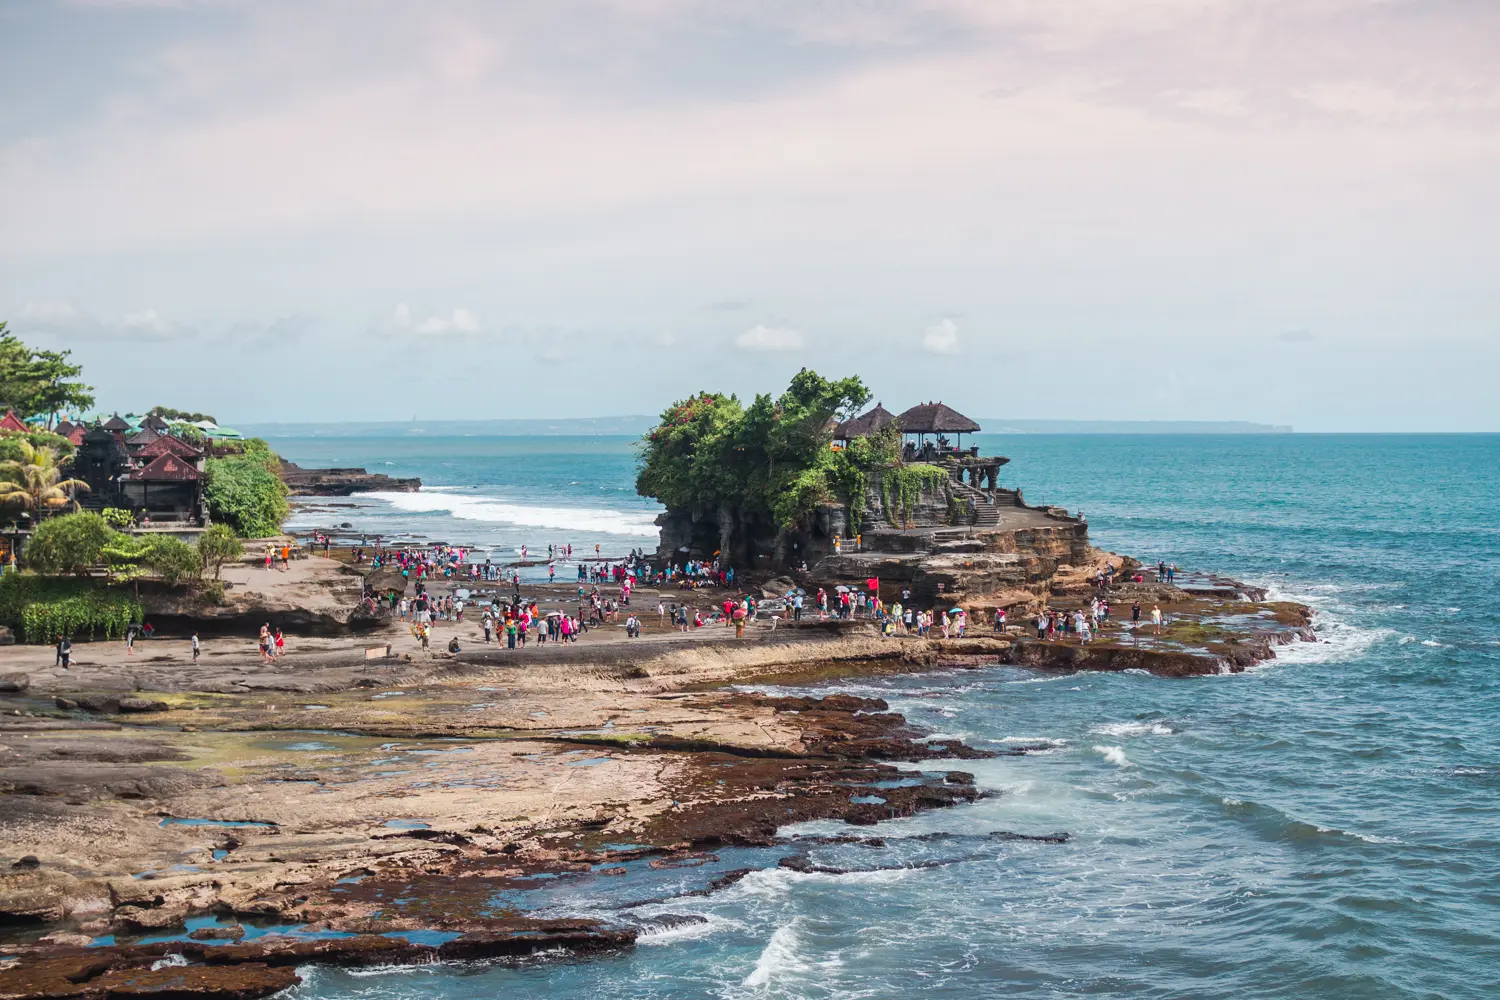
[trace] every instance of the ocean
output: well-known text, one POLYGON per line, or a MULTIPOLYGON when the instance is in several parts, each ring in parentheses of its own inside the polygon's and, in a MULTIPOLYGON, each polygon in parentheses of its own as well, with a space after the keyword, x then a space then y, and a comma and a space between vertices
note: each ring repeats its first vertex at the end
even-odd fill
MULTIPOLYGON (((813 847, 814 862, 856 870, 837 876, 766 867, 712 896, 675 898, 633 911, 703 918, 660 923, 629 953, 600 959, 360 970, 310 969, 296 995, 304 1000, 454 998, 840 997, 1481 998, 1500 996, 1500 436, 1036 436, 980 436, 983 450, 1012 457, 1001 482, 1088 516, 1095 544, 1144 558, 1228 573, 1314 607, 1323 642, 1287 648, 1276 660, 1246 674, 1179 680, 1140 675, 1049 675, 1005 667, 853 681, 797 691, 879 696, 920 726, 988 748, 1045 743, 1046 751, 951 765, 973 773, 989 798, 855 832, 886 838, 887 848, 813 847), (1064 844, 1010 839, 1000 834, 1070 834, 1064 844)), ((504 550, 563 541, 616 554, 652 543, 653 505, 635 496, 629 438, 276 439, 274 447, 302 465, 351 465, 422 478, 435 488, 413 496, 364 498, 338 516, 373 531, 407 531, 504 550)), ((552 900, 550 913, 619 915, 584 895, 552 900)), ((833 833, 840 825, 824 822, 788 832, 833 833)))

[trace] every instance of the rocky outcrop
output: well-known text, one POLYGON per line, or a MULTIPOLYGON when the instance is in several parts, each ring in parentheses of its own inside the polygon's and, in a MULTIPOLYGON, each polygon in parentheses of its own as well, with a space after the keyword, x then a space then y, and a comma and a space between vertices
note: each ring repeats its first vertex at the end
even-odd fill
POLYGON ((282 461, 279 473, 293 495, 333 497, 365 492, 417 492, 422 485, 419 478, 393 478, 381 473, 370 473, 361 468, 304 469, 294 463, 282 461))

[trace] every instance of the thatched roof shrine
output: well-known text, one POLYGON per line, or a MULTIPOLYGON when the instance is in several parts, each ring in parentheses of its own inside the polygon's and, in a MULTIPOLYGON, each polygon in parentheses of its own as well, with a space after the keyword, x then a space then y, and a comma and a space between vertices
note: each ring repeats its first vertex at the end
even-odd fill
POLYGON ((904 434, 933 434, 972 433, 982 430, 977 423, 940 402, 934 403, 930 402, 912 407, 895 419, 904 434))
POLYGON ((835 439, 848 441, 875 433, 894 421, 896 417, 884 408, 882 404, 877 403, 875 407, 865 413, 838 424, 833 433, 835 439))

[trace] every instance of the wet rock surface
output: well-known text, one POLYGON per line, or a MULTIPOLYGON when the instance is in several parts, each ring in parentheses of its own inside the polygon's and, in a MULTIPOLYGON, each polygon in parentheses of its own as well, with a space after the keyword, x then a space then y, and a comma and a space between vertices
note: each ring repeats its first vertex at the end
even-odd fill
MULTIPOLYGON (((1137 644, 1115 635, 1088 646, 1030 640, 1024 631, 948 639, 882 638, 865 622, 813 622, 781 629, 767 642, 735 643, 731 631, 695 635, 692 642, 548 648, 520 658, 489 648, 421 663, 353 663, 333 657, 285 666, 230 659, 191 672, 146 659, 127 672, 74 672, 57 686, 13 692, 12 713, 0 717, 0 923, 0 998, 125 995, 259 997, 296 983, 294 966, 517 958, 540 951, 586 953, 627 947, 668 918, 632 916, 647 903, 720 891, 756 869, 780 867, 829 875, 985 858, 1009 838, 1066 846, 1066 833, 1030 837, 1012 833, 904 839, 900 848, 861 833, 880 821, 971 802, 983 795, 972 774, 940 762, 1028 752, 1024 745, 988 752, 920 732, 879 698, 769 696, 719 685, 755 680, 794 685, 849 675, 1016 663, 1043 669, 1144 669, 1170 675, 1219 672, 1250 664, 1311 628, 1304 608, 1153 590, 1171 603, 1167 635, 1137 644), (779 830, 806 820, 843 820, 852 832, 836 838, 784 838, 779 830), (542 919, 584 902, 607 920, 542 919)), ((1050 600, 1077 599, 1067 581, 1050 600)))

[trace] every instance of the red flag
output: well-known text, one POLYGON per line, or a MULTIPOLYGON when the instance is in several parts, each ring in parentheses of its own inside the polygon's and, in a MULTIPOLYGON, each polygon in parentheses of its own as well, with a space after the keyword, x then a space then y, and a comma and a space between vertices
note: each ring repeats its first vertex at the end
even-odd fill
POLYGON ((867 589, 873 591, 878 591, 879 587, 879 579, 874 577, 866 579, 867 589))

